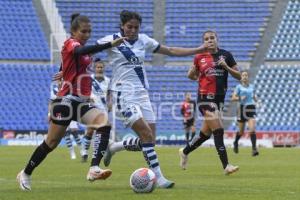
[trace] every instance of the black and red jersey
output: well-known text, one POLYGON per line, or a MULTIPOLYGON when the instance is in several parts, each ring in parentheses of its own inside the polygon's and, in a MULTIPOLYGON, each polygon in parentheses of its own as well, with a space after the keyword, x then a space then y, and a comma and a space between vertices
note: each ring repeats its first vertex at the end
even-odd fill
POLYGON ((87 71, 88 66, 92 63, 92 58, 88 55, 82 55, 78 57, 78 65, 77 67, 76 59, 74 55, 74 51, 75 47, 81 46, 80 42, 74 38, 70 38, 65 41, 61 52, 62 60, 63 83, 61 88, 57 94, 57 96, 64 96, 70 94, 81 96, 90 96, 91 92, 91 79, 90 75, 87 71))
POLYGON ((191 100, 192 101, 184 101, 181 106, 181 114, 182 114, 184 118, 186 118, 190 119, 195 117, 196 107, 196 102, 191 100))
POLYGON ((201 94, 225 95, 227 90, 228 71, 223 68, 222 66, 218 66, 217 63, 219 59, 223 57, 225 61, 229 67, 233 67, 236 63, 231 53, 227 51, 222 49, 218 49, 218 51, 214 54, 207 52, 195 55, 194 60, 194 64, 198 70, 199 72, 199 86, 198 93, 201 94))

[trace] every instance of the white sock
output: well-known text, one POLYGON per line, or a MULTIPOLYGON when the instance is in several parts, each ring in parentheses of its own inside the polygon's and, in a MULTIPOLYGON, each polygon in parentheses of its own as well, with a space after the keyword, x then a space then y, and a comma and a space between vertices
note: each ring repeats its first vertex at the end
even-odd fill
POLYGON ((120 151, 126 150, 125 149, 125 148, 123 144, 123 141, 119 141, 121 142, 113 142, 110 147, 110 151, 113 153, 120 151))
POLYGON ((163 176, 161 171, 160 166, 156 166, 158 167, 152 168, 151 169, 155 174, 158 181, 160 179, 163 178, 165 177, 163 176))

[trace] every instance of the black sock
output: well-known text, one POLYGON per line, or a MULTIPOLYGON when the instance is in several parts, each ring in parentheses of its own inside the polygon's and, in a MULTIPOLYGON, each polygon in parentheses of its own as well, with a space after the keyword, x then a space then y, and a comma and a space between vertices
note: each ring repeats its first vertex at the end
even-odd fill
POLYGON ((45 142, 44 140, 43 143, 38 146, 32 155, 28 163, 25 168, 24 172, 29 175, 31 175, 34 169, 46 158, 47 154, 51 152, 52 150, 45 142))
POLYGON ((192 140, 194 138, 195 134, 195 132, 192 132, 191 139, 192 140))
POLYGON ((186 132, 185 135, 186 140, 188 143, 189 139, 189 132, 186 132))
POLYGON ((238 144, 238 142, 241 136, 238 131, 237 133, 236 131, 236 135, 234 143, 237 144, 238 144))
POLYGON ((109 142, 111 126, 105 126, 96 130, 96 132, 94 140, 94 146, 92 158, 91 162, 91 166, 99 166, 101 160, 107 148, 109 142))
POLYGON ((128 151, 141 151, 142 149, 140 138, 131 138, 124 140, 123 143, 124 148, 128 151))
POLYGON ((256 148, 256 133, 255 132, 251 132, 250 135, 250 137, 252 145, 252 149, 255 150, 256 148))
POLYGON ((200 131, 199 136, 195 136, 187 146, 183 149, 183 152, 186 156, 187 155, 191 152, 197 148, 204 142, 210 138, 210 136, 208 136, 204 135, 204 133, 200 131))
POLYGON ((224 133, 224 129, 222 128, 220 128, 213 131, 214 137, 215 146, 218 153, 224 169, 225 169, 228 163, 228 159, 225 145, 224 144, 223 137, 224 133))

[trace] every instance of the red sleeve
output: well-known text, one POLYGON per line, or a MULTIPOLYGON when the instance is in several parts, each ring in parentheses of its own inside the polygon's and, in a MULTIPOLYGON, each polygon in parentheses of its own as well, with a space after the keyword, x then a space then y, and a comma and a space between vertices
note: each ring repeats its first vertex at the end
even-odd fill
POLYGON ((73 52, 75 48, 75 47, 80 46, 82 45, 78 42, 74 40, 70 40, 66 46, 66 51, 69 52, 73 52))

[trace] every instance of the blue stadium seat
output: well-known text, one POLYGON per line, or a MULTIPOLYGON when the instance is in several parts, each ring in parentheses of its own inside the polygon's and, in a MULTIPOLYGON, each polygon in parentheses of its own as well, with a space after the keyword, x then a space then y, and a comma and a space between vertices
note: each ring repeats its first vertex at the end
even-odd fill
POLYGON ((32 1, 28 1, 24 0, 19 1, 1 0, 0 4, 2 19, 0 23, 0 32, 1 36, 0 47, 0 59, 11 60, 43 60, 47 61, 50 60, 50 52, 44 34, 42 30, 34 7, 32 1))
MULTIPOLYGON (((201 42, 201 33, 203 30, 212 29, 217 31, 219 35, 220 47, 231 51, 238 61, 248 61, 252 59, 250 53, 256 50, 255 44, 260 41, 260 33, 259 29, 262 28, 267 19, 271 14, 270 4, 269 0, 251 2, 251 1, 242 2, 234 0, 222 1, 214 2, 216 1, 188 1, 166 0, 166 43, 170 46, 177 46, 194 47, 201 42), (199 13, 199 6, 201 6, 201 10, 199 13), (184 8, 184 12, 182 12, 182 8, 184 8)), ((167 61, 190 61, 192 57, 183 57, 177 58, 168 56, 167 61)))
POLYGON ((297 98, 294 98, 298 95, 297 88, 300 83, 300 79, 295 79, 295 75, 299 71, 299 66, 295 65, 296 66, 290 65, 286 66, 282 65, 275 65, 271 66, 261 66, 254 81, 256 89, 256 93, 258 97, 262 103, 261 107, 257 109, 258 120, 257 121, 257 130, 286 131, 291 131, 300 130, 296 128, 300 121, 296 116, 298 115, 300 109, 299 108, 297 98))
POLYGON ((299 39, 300 35, 299 28, 298 24, 299 24, 300 13, 295 10, 299 9, 299 3, 298 1, 290 0, 288 4, 280 24, 278 28, 277 32, 272 41, 272 43, 266 56, 267 60, 299 60, 300 58, 300 44, 299 39))
MULTIPOLYGON (((141 13, 143 17, 143 21, 141 29, 143 30, 143 33, 148 34, 151 38, 153 35, 153 1, 139 1, 134 3, 130 0, 117 0, 112 2, 110 1, 104 1, 98 0, 94 1, 76 0, 56 0, 56 5, 62 18, 64 24, 65 30, 70 30, 70 16, 74 11, 82 13, 90 17, 92 23, 93 29, 93 33, 92 37, 89 41, 89 44, 93 44, 96 40, 106 35, 116 33, 114 32, 119 32, 119 13, 124 9, 135 11, 141 13)), ((151 54, 146 54, 146 61, 150 61, 152 58, 151 54)), ((102 56, 105 60, 106 56, 102 56)))
POLYGON ((1 77, 0 88, 1 107, 0 118, 0 127, 6 130, 41 130, 40 127, 44 130, 47 125, 46 119, 49 95, 50 95, 49 87, 52 75, 58 70, 58 66, 23 64, 0 64, 0 73, 1 77))

